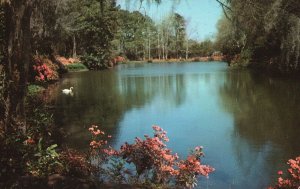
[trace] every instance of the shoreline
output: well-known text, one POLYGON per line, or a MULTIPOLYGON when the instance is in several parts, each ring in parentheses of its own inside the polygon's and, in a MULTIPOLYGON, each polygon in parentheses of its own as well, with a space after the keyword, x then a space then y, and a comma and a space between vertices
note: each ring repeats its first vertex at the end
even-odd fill
POLYGON ((128 60, 128 61, 123 63, 123 64, 134 63, 182 63, 199 62, 208 62, 206 63, 213 62, 225 62, 227 61, 223 59, 219 59, 203 58, 199 59, 197 58, 193 58, 191 59, 165 59, 167 60, 162 59, 158 59, 144 60, 128 60))

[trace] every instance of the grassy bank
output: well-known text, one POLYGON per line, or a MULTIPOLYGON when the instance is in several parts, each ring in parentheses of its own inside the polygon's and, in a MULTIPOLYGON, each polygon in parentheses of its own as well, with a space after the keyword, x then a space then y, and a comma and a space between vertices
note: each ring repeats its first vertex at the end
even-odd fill
POLYGON ((84 64, 80 63, 75 63, 71 64, 68 64, 64 66, 66 67, 68 71, 72 72, 87 71, 88 71, 88 69, 84 64))

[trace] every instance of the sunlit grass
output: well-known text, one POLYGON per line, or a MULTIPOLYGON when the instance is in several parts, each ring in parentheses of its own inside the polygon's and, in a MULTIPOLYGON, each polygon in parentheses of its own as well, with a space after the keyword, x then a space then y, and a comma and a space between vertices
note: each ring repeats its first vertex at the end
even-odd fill
POLYGON ((75 63, 71 64, 65 65, 68 70, 71 71, 85 71, 89 69, 83 64, 81 63, 75 63))

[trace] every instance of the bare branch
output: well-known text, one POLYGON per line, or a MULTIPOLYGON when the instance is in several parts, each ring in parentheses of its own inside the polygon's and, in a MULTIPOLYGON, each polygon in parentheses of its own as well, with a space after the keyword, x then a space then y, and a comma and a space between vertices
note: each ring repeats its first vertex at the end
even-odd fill
POLYGON ((227 5, 221 1, 220 0, 216 0, 222 7, 224 11, 224 7, 225 8, 229 10, 232 11, 232 9, 227 5))

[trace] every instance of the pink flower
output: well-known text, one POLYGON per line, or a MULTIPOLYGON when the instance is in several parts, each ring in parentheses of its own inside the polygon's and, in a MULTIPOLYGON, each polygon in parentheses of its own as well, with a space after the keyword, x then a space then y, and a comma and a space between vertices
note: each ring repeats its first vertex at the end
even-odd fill
POLYGON ((283 170, 282 172, 281 170, 277 172, 279 174, 277 175, 282 175, 283 174, 283 170))
POLYGON ((97 142, 94 140, 90 142, 90 146, 93 148, 97 148, 98 146, 98 142, 97 142))
POLYGON ((174 159, 174 157, 173 156, 168 154, 164 154, 163 157, 165 160, 169 161, 173 161, 174 159))
POLYGON ((110 147, 107 149, 103 149, 103 152, 108 155, 110 156, 117 155, 118 155, 118 152, 110 147))
POLYGON ((152 125, 153 130, 156 131, 162 131, 162 129, 158 126, 154 125, 153 127, 152 125))
POLYGON ((40 79, 43 80, 45 79, 44 75, 40 74, 40 79))
POLYGON ((204 148, 202 146, 198 146, 196 147, 195 148, 196 151, 200 151, 204 148))
POLYGON ((99 129, 95 131, 93 131, 93 135, 98 135, 102 133, 99 129))

